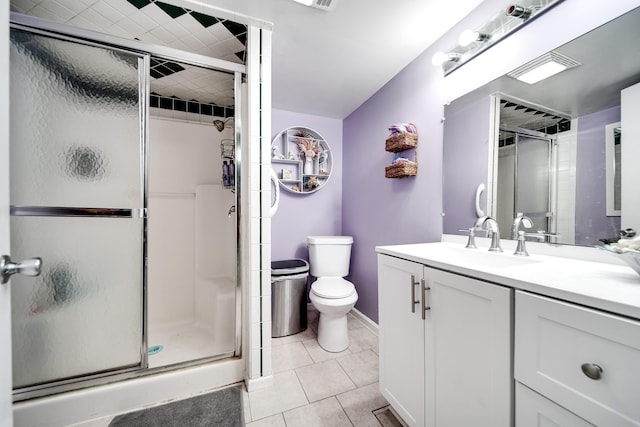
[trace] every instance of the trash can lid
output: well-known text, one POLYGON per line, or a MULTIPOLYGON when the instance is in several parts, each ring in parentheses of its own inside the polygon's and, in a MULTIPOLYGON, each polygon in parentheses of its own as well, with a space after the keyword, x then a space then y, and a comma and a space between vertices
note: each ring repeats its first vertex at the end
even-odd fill
POLYGON ((304 273, 309 271, 309 265, 307 261, 302 259, 287 259, 289 260, 273 261, 271 263, 272 276, 288 275, 304 273))

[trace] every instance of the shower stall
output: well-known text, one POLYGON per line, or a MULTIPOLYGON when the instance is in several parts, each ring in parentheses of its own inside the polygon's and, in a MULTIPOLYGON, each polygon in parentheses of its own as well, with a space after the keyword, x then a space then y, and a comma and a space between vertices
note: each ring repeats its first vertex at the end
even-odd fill
POLYGON ((532 219, 533 227, 528 232, 543 231, 547 234, 555 232, 554 211, 555 168, 555 146, 553 137, 542 133, 520 128, 508 127, 501 127, 500 132, 498 155, 497 205, 496 214, 500 230, 510 230, 516 216, 522 214, 532 219))
POLYGON ((42 257, 42 273, 36 278, 15 276, 12 287, 12 333, 14 400, 22 400, 240 355, 240 290, 238 270, 238 217, 239 187, 228 180, 229 173, 240 176, 240 161, 233 162, 233 170, 223 168, 223 156, 229 156, 229 145, 239 152, 242 73, 236 69, 222 69, 186 52, 166 51, 149 52, 145 44, 133 41, 121 46, 91 38, 93 33, 56 24, 44 29, 12 22, 10 33, 11 94, 10 98, 11 206, 12 256, 22 259, 34 256, 42 257), (166 89, 152 69, 158 62, 166 68, 178 66, 217 81, 232 101, 219 116, 209 103, 154 92, 154 88, 166 89), (225 123, 221 130, 213 121, 225 123))

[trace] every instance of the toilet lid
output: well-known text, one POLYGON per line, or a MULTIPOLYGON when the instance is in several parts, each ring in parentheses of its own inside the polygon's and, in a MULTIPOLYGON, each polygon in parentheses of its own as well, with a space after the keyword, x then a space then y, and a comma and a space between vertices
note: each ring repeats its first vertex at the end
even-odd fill
POLYGON ((341 278, 333 277, 335 278, 320 278, 313 283, 310 290, 316 295, 323 298, 333 299, 344 298, 352 295, 355 291, 354 285, 350 282, 341 278))

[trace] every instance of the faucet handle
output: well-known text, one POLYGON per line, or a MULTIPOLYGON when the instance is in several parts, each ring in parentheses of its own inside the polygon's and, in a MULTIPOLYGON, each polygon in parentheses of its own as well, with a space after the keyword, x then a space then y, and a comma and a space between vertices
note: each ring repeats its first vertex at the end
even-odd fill
POLYGON ((526 243, 525 237, 526 233, 522 230, 518 232, 517 246, 514 255, 519 256, 529 256, 528 252, 527 252, 525 243, 526 243))
POLYGON ((475 243, 475 233, 476 227, 471 227, 467 229, 463 229, 457 230, 463 232, 468 232, 468 240, 466 245, 465 248, 477 248, 476 244, 475 243))

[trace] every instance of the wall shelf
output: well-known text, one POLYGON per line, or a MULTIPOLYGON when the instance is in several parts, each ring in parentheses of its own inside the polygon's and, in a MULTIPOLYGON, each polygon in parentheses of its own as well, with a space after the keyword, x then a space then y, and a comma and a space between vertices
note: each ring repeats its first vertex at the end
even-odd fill
POLYGON ((417 176, 417 155, 418 133, 402 133, 391 136, 385 141, 385 150, 389 152, 398 153, 413 149, 413 154, 414 160, 400 163, 394 163, 385 167, 385 178, 400 178, 413 176, 417 176))
POLYGON ((272 140, 272 167, 278 178, 280 186, 287 191, 300 194, 308 194, 316 192, 326 184, 332 172, 332 154, 328 144, 319 133, 309 128, 300 126, 294 126, 283 130, 272 140), (308 160, 304 153, 304 146, 315 154, 308 160))

